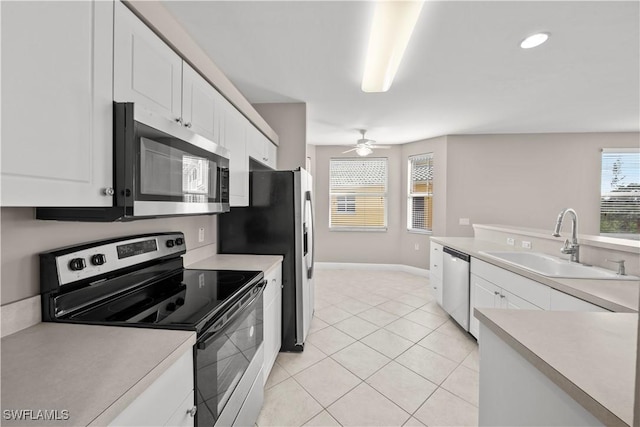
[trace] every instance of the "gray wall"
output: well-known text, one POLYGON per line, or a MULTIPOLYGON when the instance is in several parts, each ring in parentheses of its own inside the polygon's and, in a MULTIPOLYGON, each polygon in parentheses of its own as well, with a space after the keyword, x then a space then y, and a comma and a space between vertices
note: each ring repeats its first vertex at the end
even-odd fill
POLYGON ((217 220, 215 216, 196 216, 160 219, 143 220, 126 223, 87 223, 44 221, 34 219, 34 208, 2 208, 0 212, 1 246, 1 280, 0 284, 1 304, 3 305, 39 294, 39 266, 38 253, 69 245, 108 238, 143 233, 174 231, 182 231, 185 235, 187 250, 216 243, 216 234, 217 220), (198 243, 198 231, 201 227, 205 228, 205 242, 198 243))
POLYGON ((469 218, 471 224, 500 224, 552 230, 558 211, 565 207, 573 207, 578 212, 580 233, 599 235, 599 206, 601 163, 601 148, 640 147, 640 133, 612 133, 582 134, 561 134, 530 134, 446 136, 402 145, 378 153, 389 156, 389 229, 386 233, 364 232, 328 232, 328 164, 331 156, 339 157, 345 147, 329 146, 316 146, 316 175, 315 173, 318 262, 371 262, 408 265, 427 269, 429 265, 429 236, 407 232, 406 227, 407 161, 409 155, 434 152, 434 215, 433 236, 473 236, 472 225, 459 225, 459 218, 469 218))
POLYGON ((278 135, 279 139, 277 169, 282 170, 291 170, 300 167, 305 168, 306 160, 306 103, 264 103, 252 105, 278 135))
POLYGON ((398 250, 404 222, 401 218, 399 206, 403 201, 402 193, 399 191, 400 185, 402 162, 402 151, 400 146, 394 146, 390 149, 376 151, 371 157, 388 157, 388 228, 386 232, 329 231, 329 162, 331 158, 348 157, 359 157, 353 153, 341 154, 349 147, 337 146, 316 146, 316 170, 314 178, 316 193, 315 199, 316 203, 315 215, 316 223, 316 259, 320 262, 386 263, 394 264, 401 263, 401 257, 398 250))
POLYGON ((447 191, 445 236, 473 236, 472 226, 458 225, 459 218, 470 218, 471 223, 513 225, 552 230, 559 211, 566 207, 573 207, 579 215, 579 228, 581 233, 599 235, 599 211, 601 168, 601 148, 639 147, 639 133, 617 133, 575 134, 478 135, 470 136, 448 136, 447 141, 447 191))

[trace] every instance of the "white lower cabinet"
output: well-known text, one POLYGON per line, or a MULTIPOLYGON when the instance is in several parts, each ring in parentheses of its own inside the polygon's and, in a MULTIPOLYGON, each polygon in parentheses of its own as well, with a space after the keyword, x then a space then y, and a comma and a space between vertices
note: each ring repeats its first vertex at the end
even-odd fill
POLYGON ((435 293, 438 304, 442 306, 443 297, 442 278, 443 252, 443 246, 435 242, 431 242, 430 251, 430 283, 435 293))
POLYGON ((609 311, 603 308, 551 288, 548 286, 472 257, 471 264, 470 287, 470 333, 479 339, 479 322, 473 315, 474 308, 491 308, 569 311, 609 311))
POLYGON ((194 388, 193 353, 190 348, 109 424, 111 426, 129 427, 138 426, 193 426, 195 417, 194 402, 194 388))
POLYGON ((267 284, 264 293, 263 299, 264 333, 264 361, 263 368, 264 384, 267 380, 281 347, 282 315, 282 269, 280 263, 277 268, 272 269, 265 277, 267 284))
POLYGON ((543 310, 542 308, 474 274, 470 275, 470 305, 471 309, 470 318, 470 333, 477 338, 479 337, 479 321, 473 315, 473 308, 492 308, 515 309, 543 310))

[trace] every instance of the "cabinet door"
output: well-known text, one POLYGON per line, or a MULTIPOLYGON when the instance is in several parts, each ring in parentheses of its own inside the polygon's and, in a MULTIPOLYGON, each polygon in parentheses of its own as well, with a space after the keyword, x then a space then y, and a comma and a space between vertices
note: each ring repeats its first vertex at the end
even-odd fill
POLYGON ((187 64, 183 62, 183 82, 182 109, 183 125, 191 129, 195 132, 217 143, 219 142, 219 132, 216 128, 218 124, 216 120, 216 109, 217 99, 220 95, 210 84, 191 67, 187 64))
POLYGON ((479 338, 479 321, 474 317, 473 312, 474 308, 495 308, 500 306, 500 297, 501 289, 497 286, 471 273, 470 278, 470 327, 469 331, 474 337, 479 338))
POLYGON ((431 247, 430 252, 430 276, 436 276, 442 278, 443 246, 437 243, 431 242, 430 247, 431 247))
POLYGON ((2 127, 1 131, 2 151, 2 206, 111 206, 112 198, 103 196, 103 189, 113 186, 112 167, 112 154, 113 2, 99 1, 65 2, 36 1, 32 2, 1 2, 2 78, 2 127))
POLYGON ((126 7, 120 1, 116 1, 115 7, 114 48, 114 100, 120 102, 134 102, 138 106, 157 113, 171 120, 181 120, 182 59, 126 7))
POLYGON ((500 296, 500 308, 509 309, 514 309, 537 310, 543 310, 534 304, 515 295, 503 289, 500 296))
POLYGON ((439 277, 434 275, 430 277, 430 285, 431 285, 436 298, 437 302, 441 307, 443 303, 443 295, 442 278, 439 277))
POLYGON ((248 206, 249 202, 249 158, 247 154, 246 139, 244 121, 244 117, 230 104, 226 101, 224 112, 224 129, 225 145, 230 154, 230 160, 229 164, 230 174, 230 206, 234 207, 243 206, 248 206))
POLYGON ((266 159, 265 163, 270 167, 277 170, 277 146, 265 137, 263 136, 265 138, 266 152, 266 159))
MULTIPOLYGON (((121 427, 130 426, 163 426, 173 419, 176 412, 182 410, 189 395, 193 399, 194 387, 193 354, 190 348, 161 375, 108 425, 121 427)), ((191 400, 191 408, 193 405, 193 400, 191 400)))
POLYGON ((281 290, 282 278, 281 266, 271 271, 265 278, 267 285, 264 294, 264 363, 263 365, 264 379, 265 384, 279 352, 281 345, 281 322, 282 294, 281 290))

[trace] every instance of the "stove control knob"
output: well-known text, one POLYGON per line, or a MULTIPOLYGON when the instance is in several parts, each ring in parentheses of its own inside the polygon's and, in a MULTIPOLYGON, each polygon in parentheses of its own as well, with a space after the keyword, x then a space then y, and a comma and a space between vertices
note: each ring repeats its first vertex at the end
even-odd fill
POLYGON ((176 309, 177 308, 175 303, 171 302, 167 304, 166 309, 168 311, 175 311, 176 309))
POLYGON ((106 256, 103 254, 96 254, 91 257, 91 264, 95 265, 93 266, 98 266, 102 265, 106 263, 106 256))
POLYGON ((82 270, 86 267, 86 263, 84 259, 82 258, 73 258, 69 263, 69 268, 73 271, 78 271, 82 270))
POLYGON ((174 247, 175 243, 173 240, 167 240, 166 245, 169 249, 170 248, 174 247))
POLYGON ((175 303, 177 306, 181 306, 184 305, 185 301, 184 298, 180 297, 176 299, 175 303))
POLYGON ((182 238, 178 238, 175 240, 175 244, 179 246, 183 245, 184 243, 184 239, 182 238))

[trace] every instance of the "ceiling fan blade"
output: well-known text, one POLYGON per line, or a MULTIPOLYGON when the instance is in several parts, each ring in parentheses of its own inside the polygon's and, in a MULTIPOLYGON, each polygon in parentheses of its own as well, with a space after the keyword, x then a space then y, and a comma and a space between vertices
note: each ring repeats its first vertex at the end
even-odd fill
POLYGON ((349 150, 343 152, 342 154, 348 153, 353 151, 357 150, 357 146, 356 148, 353 148, 349 150))
POLYGON ((373 149, 390 149, 391 147, 392 146, 378 145, 373 145, 369 147, 373 149))

